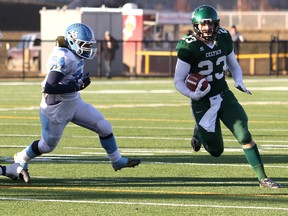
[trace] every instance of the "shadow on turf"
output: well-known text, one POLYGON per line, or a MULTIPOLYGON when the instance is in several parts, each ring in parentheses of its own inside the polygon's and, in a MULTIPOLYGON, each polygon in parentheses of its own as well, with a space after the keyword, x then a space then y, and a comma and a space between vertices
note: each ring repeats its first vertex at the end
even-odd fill
MULTIPOLYGON (((200 178, 195 177, 191 178, 175 177, 146 177, 148 178, 135 177, 113 178, 79 178, 73 179, 69 178, 57 179, 33 179, 32 183, 24 186, 16 187, 12 187, 0 185, 0 189, 4 187, 15 194, 19 194, 20 197, 28 193, 29 198, 36 199, 48 199, 67 200, 71 199, 76 200, 109 200, 125 202, 131 200, 156 200, 170 199, 198 201, 196 203, 211 201, 230 201, 240 202, 238 201, 265 202, 274 203, 278 205, 286 203, 288 194, 286 190, 281 189, 277 190, 261 189, 255 180, 251 178, 200 178), (243 191, 237 190, 233 193, 233 187, 250 187, 243 191), (224 187, 224 189, 215 191, 215 187, 224 187)), ((280 181, 288 181, 288 178, 281 178, 280 181)))
MULTIPOLYGON (((241 155, 226 155, 224 154, 217 158, 211 156, 207 153, 206 155, 194 153, 191 153, 191 155, 168 155, 162 156, 163 155, 152 156, 139 156, 141 157, 143 161, 150 162, 156 162, 177 163, 207 163, 224 164, 222 163, 229 164, 247 164, 247 162, 244 153, 241 155)), ((278 155, 261 155, 262 160, 264 164, 271 164, 278 163, 276 164, 282 163, 287 164, 287 157, 286 153, 281 155, 277 154, 278 155)))
MULTIPOLYGON (((157 163, 201 163, 206 164, 204 163, 211 164, 209 163, 218 164, 243 164, 247 165, 248 164, 245 157, 244 153, 239 155, 226 155, 224 154, 217 158, 211 156, 207 153, 194 153, 192 151, 190 155, 185 154, 181 155, 166 155, 144 156, 133 156, 133 158, 140 158, 142 162, 157 163)), ((81 157, 64 155, 62 156, 51 156, 46 153, 45 158, 39 157, 34 159, 29 163, 63 163, 67 164, 72 163, 70 164, 79 163, 86 163, 90 164, 106 161, 108 162, 108 159, 105 157, 91 156, 79 156, 81 157)), ((280 154, 274 155, 261 155, 262 160, 264 164, 287 164, 287 154, 280 154)), ((7 163, 7 157, 3 158, 0 157, 0 164, 4 164, 7 163)))
MULTIPOLYGON (((51 178, 50 180, 48 175, 46 179, 40 178, 33 178, 33 173, 31 185, 34 186, 45 185, 45 187, 65 186, 66 187, 114 187, 116 188, 120 186, 123 187, 150 187, 154 188, 161 187, 240 187, 245 187, 258 186, 257 178, 229 178, 185 177, 149 177, 145 178, 141 177, 122 177, 116 178, 112 177, 82 178, 51 178)), ((193 153, 189 155, 139 156, 142 162, 137 169, 141 169, 141 164, 158 163, 165 163, 169 164, 178 163, 196 163, 206 164, 239 164, 248 165, 244 155, 223 155, 219 158, 215 158, 207 154, 206 155, 193 153)), ((109 163, 107 159, 102 157, 87 157, 61 156, 60 160, 58 156, 52 156, 46 155, 49 156, 49 160, 41 160, 41 156, 38 161, 37 159, 30 163, 71 164, 71 169, 73 169, 73 164, 77 163, 78 164, 96 164, 109 163)), ((287 155, 262 155, 262 159, 265 164, 282 163, 287 164, 287 155)), ((277 178, 276 180, 283 184, 287 187, 288 183, 288 178, 277 178)), ((2 183, 14 184, 9 179, 3 178, 2 183)), ((173 170, 171 170, 171 175, 173 175, 173 170)))
MULTIPOLYGON (((164 187, 229 187, 248 187, 259 186, 256 178, 234 178, 196 177, 132 177, 106 177, 84 178, 50 178, 48 177, 44 179, 42 178, 34 178, 32 177, 31 184, 26 185, 35 187, 39 186, 52 187, 79 187, 79 191, 82 188, 92 188, 96 187, 101 188, 136 187, 149 187, 153 188, 164 187)), ((277 178, 277 181, 288 182, 288 178, 277 178)), ((14 183, 6 179, 6 180, 2 182, 10 183, 14 183)), ((18 181, 14 182, 20 185, 23 183, 18 181)))

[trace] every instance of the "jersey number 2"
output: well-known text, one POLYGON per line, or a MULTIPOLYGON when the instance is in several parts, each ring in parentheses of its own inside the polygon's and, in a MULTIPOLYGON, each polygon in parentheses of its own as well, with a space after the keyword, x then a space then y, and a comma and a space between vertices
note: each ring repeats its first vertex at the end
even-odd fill
POLYGON ((222 65, 222 71, 217 73, 214 73, 214 77, 212 73, 215 68, 213 68, 213 62, 209 60, 205 60, 200 62, 198 65, 199 68, 204 68, 199 73, 206 76, 207 79, 210 83, 215 78, 218 79, 218 80, 223 78, 224 76, 224 74, 227 69, 227 65, 226 56, 220 56, 216 61, 216 66, 218 67, 222 65))

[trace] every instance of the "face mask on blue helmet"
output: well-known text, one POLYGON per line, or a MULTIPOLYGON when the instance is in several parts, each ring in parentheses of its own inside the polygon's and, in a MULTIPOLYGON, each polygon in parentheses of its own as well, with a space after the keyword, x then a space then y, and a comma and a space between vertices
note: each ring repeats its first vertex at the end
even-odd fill
POLYGON ((65 40, 67 45, 70 50, 80 57, 86 59, 91 59, 96 55, 97 49, 97 43, 95 39, 94 38, 94 34, 92 29, 86 25, 81 23, 76 23, 71 25, 66 29, 65 36, 65 40))

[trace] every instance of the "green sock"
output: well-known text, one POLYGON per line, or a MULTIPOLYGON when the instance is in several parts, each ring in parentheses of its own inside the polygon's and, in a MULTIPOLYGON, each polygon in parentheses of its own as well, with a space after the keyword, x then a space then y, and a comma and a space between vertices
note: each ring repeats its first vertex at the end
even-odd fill
POLYGON ((258 149, 257 145, 255 144, 252 148, 244 149, 245 156, 248 162, 252 167, 256 173, 256 175, 259 181, 260 180, 266 178, 266 176, 263 164, 261 160, 261 158, 258 149))

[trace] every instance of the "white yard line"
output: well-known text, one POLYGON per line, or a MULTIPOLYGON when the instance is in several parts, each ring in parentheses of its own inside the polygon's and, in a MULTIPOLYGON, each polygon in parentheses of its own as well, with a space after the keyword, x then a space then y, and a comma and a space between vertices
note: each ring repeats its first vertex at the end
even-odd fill
MULTIPOLYGON (((84 163, 103 164, 111 164, 106 154, 102 148, 99 152, 82 152, 78 154, 45 154, 33 159, 33 162, 54 162, 77 163, 81 163, 86 164, 84 163), (96 156, 97 154, 98 158, 92 159, 92 156, 96 156), (87 157, 90 157, 88 161, 87 157)), ((212 167, 210 166, 221 167, 250 167, 250 165, 245 163, 245 164, 241 163, 237 164, 225 163, 198 163, 164 162, 159 162, 155 161, 149 162, 142 159, 142 164, 146 164, 171 165, 176 166, 174 165, 184 166, 182 165, 189 166, 205 166, 212 167)), ((131 151, 125 152, 124 149, 121 153, 126 155, 149 156, 153 156, 158 157, 166 152, 151 152, 150 154, 146 153, 136 152, 131 151)), ((165 153, 168 155, 174 153, 174 155, 181 154, 181 155, 186 154, 186 155, 190 154, 196 157, 192 150, 186 152, 178 151, 165 153)), ((273 168, 288 169, 288 167, 286 164, 280 165, 275 165, 265 164, 265 167, 273 168)), ((1 157, 7 164, 13 162, 13 157, 1 157)), ((204 150, 201 151, 204 152, 204 150)))
POLYGON ((244 209, 266 210, 288 211, 288 208, 284 208, 271 206, 240 206, 232 205, 234 206, 224 205, 195 204, 175 203, 165 203, 143 202, 132 202, 110 201, 103 201, 81 200, 71 200, 49 199, 40 199, 20 198, 16 198, 0 197, 0 200, 13 201, 22 201, 37 202, 41 202, 48 203, 46 202, 65 203, 79 203, 90 204, 117 205, 130 205, 137 206, 135 205, 148 206, 159 206, 180 207, 194 207, 213 208, 244 209))
MULTIPOLYGON (((107 105, 101 104, 97 104, 94 106, 100 109, 119 108, 135 108, 140 107, 138 108, 145 107, 173 107, 190 106, 188 102, 187 103, 167 104, 163 103, 137 104, 113 104, 107 105)), ((247 101, 245 102, 241 102, 242 105, 256 105, 260 106, 273 105, 288 105, 288 101, 247 101)), ((39 110, 39 106, 21 107, 16 106, 18 107, 3 108, 5 107, 0 108, 0 111, 22 111, 31 110, 31 111, 35 110, 39 110)))
MULTIPOLYGON (((193 129, 193 125, 190 126, 192 127, 171 127, 167 126, 163 127, 151 126, 115 126, 114 124, 113 128, 124 129, 142 129, 161 130, 187 130, 192 131, 193 129)), ((14 126, 12 125, 19 126, 36 126, 38 127, 42 125, 39 123, 11 123, 5 122, 7 123, 0 122, 0 125, 5 125, 14 126)), ((253 131, 270 132, 288 132, 288 128, 286 129, 281 128, 279 129, 274 129, 258 128, 254 128, 253 131)), ((68 124, 67 128, 68 127, 79 127, 78 125, 72 124, 68 124)), ((223 128, 222 131, 226 131, 224 132, 230 131, 226 128, 223 128)))

